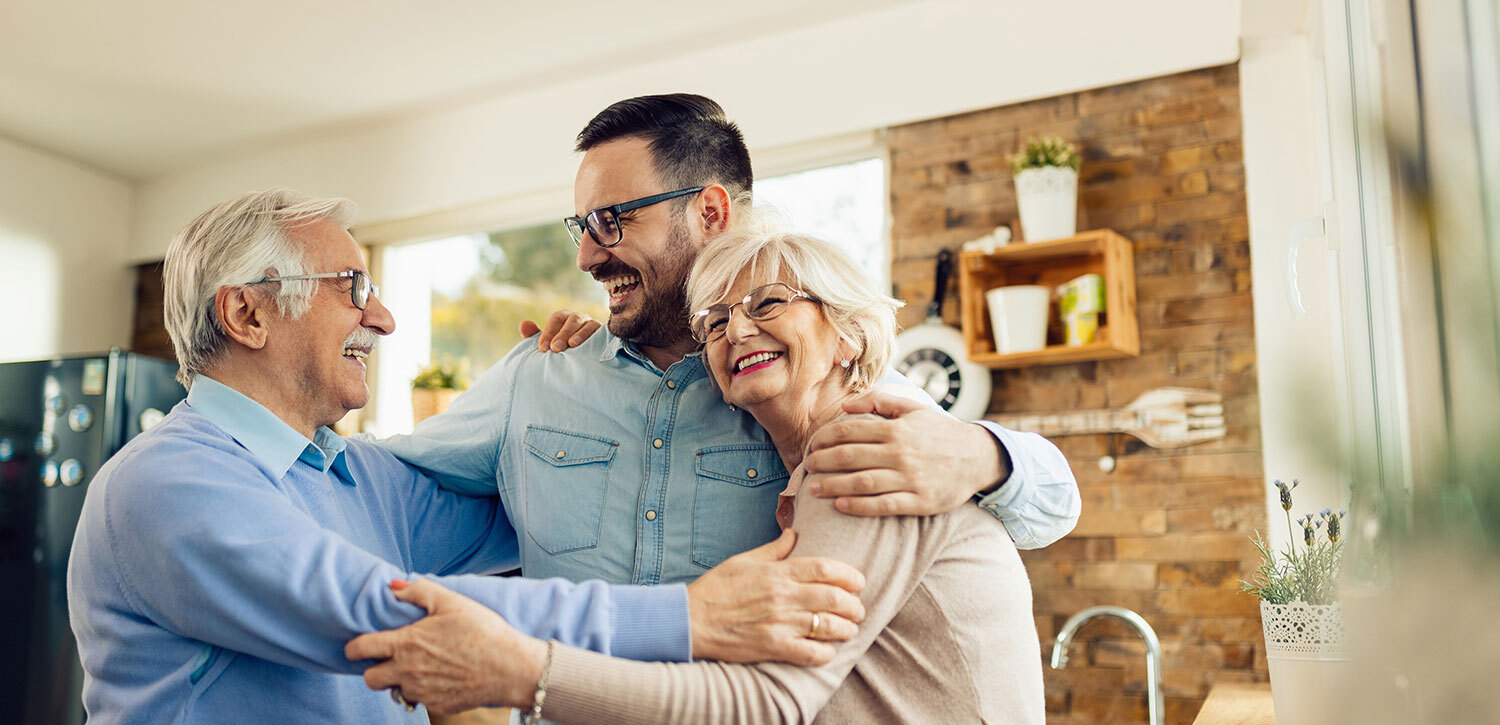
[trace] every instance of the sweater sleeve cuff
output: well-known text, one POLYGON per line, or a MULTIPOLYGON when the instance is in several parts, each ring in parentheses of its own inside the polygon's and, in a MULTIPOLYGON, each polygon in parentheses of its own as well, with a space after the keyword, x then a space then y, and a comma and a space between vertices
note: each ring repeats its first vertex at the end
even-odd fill
POLYGON ((688 599, 685 585, 678 584, 651 587, 629 586, 612 586, 613 607, 611 613, 611 655, 641 661, 685 662, 691 660, 691 638, 688 599))
POLYGON ((596 653, 556 644, 554 648, 543 714, 546 719, 562 722, 606 722, 618 719, 622 710, 640 710, 644 704, 637 698, 617 690, 622 680, 618 667, 611 667, 609 658, 596 653))

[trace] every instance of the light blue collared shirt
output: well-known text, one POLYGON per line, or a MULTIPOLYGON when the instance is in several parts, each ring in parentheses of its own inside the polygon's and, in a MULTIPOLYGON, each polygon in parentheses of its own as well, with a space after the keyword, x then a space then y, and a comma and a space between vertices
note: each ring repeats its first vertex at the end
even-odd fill
MULTIPOLYGON (((444 413, 424 421, 413 433, 379 441, 388 450, 432 475, 445 488, 473 495, 498 494, 511 524, 521 535, 521 559, 527 576, 560 576, 576 581, 592 578, 631 584, 690 582, 725 558, 770 541, 780 532, 773 512, 789 475, 769 438, 748 413, 730 409, 710 383, 697 352, 662 371, 631 344, 602 329, 577 348, 558 354, 537 352, 534 339, 523 342, 490 369, 444 413)), ((1042 437, 985 424, 1007 451, 1014 469, 1006 483, 977 503, 1003 523, 1019 548, 1039 548, 1065 535, 1076 521, 1080 507, 1076 482, 1061 452, 1042 437)), ((881 382, 913 387, 894 372, 881 382)))
POLYGON ((686 594, 682 586, 649 588, 459 575, 512 568, 517 564, 517 538, 492 499, 474 499, 446 492, 378 447, 319 429, 311 442, 255 401, 200 374, 187 397, 157 427, 135 439, 103 467, 88 490, 70 561, 68 584, 70 615, 85 672, 84 699, 90 723, 326 723, 426 722, 426 712, 406 713, 383 692, 371 692, 357 675, 370 663, 345 660, 342 648, 353 636, 414 623, 423 611, 393 598, 387 582, 419 572, 433 572, 444 585, 484 603, 522 632, 636 659, 683 660, 689 655, 686 594))

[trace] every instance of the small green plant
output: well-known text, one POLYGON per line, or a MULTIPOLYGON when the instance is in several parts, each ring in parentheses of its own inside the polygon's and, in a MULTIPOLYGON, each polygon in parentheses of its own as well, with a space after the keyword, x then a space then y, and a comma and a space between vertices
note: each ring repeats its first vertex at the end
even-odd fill
POLYGON ((1081 160, 1075 146, 1056 136, 1049 136, 1028 141, 1024 149, 1008 156, 1014 173, 1018 174, 1025 170, 1049 167, 1066 167, 1076 171, 1080 168, 1081 160))
POLYGON ((1241 589, 1270 604, 1285 604, 1297 601, 1313 604, 1330 604, 1334 602, 1343 544, 1342 539, 1343 519, 1348 512, 1325 509, 1316 516, 1308 514, 1295 521, 1302 532, 1300 554, 1290 512, 1292 505, 1292 492, 1300 483, 1295 478, 1290 485, 1278 480, 1272 483, 1278 489, 1281 506, 1286 513, 1288 529, 1293 539, 1279 555, 1273 554, 1257 530, 1252 540, 1261 557, 1257 572, 1249 582, 1241 580, 1241 589), (1324 530, 1324 538, 1317 535, 1319 528, 1324 530))
POLYGON ((446 356, 439 360, 435 360, 429 365, 422 367, 412 381, 411 385, 414 390, 432 390, 441 389, 464 390, 468 387, 468 369, 467 360, 461 360, 456 363, 450 358, 446 356))

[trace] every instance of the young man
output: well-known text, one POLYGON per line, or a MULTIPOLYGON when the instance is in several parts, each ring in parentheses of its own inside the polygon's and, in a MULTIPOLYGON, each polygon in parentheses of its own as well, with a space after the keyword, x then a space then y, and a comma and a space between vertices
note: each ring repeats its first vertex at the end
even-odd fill
MULTIPOLYGON (((514 529, 522 534, 521 558, 525 574, 641 584, 690 581, 692 628, 718 628, 719 603, 734 596, 719 579, 697 577, 725 558, 776 538, 776 501, 788 475, 770 441, 749 415, 726 405, 708 381, 689 331, 683 285, 699 248, 729 228, 749 198, 753 179, 744 138, 715 102, 700 96, 678 94, 621 100, 594 117, 577 138, 584 155, 575 181, 575 216, 566 220, 578 247, 578 265, 609 292, 609 327, 562 355, 541 353, 535 343, 524 343, 488 371, 448 412, 425 421, 411 434, 382 441, 387 450, 429 473, 445 488, 475 495, 498 495, 514 529)), ((875 393, 852 406, 890 416, 880 424, 832 427, 807 459, 812 490, 843 499, 839 510, 864 516, 943 512, 974 501, 999 520, 1022 549, 1044 546, 1070 531, 1080 510, 1076 483, 1060 451, 1044 439, 986 423, 969 424, 901 398, 875 393)), ((735 648, 695 640, 694 657, 746 662, 735 648)), ((811 609, 800 620, 810 639, 822 617, 811 609)))
MULTIPOLYGON (((157 427, 135 439, 101 469, 86 497, 68 571, 70 616, 85 673, 84 699, 90 723, 425 722, 353 677, 368 664, 346 660, 342 648, 354 635, 414 623, 421 610, 396 600, 387 583, 422 571, 483 603, 523 630, 639 659, 683 660, 689 657, 688 598, 682 586, 644 587, 454 575, 515 567, 518 540, 493 500, 449 494, 375 445, 341 439, 327 427, 367 401, 363 360, 395 324, 372 285, 348 226, 353 206, 344 200, 310 198, 288 189, 239 196, 202 214, 174 240, 165 259, 166 319, 189 394, 157 427)), ((860 574, 827 559, 779 560, 791 546, 784 540, 710 573, 748 591, 775 587, 791 594, 768 608, 762 597, 744 596, 738 630, 694 633, 763 653, 807 647, 799 634, 768 631, 760 622, 794 618, 808 607, 835 602, 844 618, 862 617, 858 600, 837 585, 857 590, 860 574)), ((823 638, 848 638, 851 626, 823 638)))

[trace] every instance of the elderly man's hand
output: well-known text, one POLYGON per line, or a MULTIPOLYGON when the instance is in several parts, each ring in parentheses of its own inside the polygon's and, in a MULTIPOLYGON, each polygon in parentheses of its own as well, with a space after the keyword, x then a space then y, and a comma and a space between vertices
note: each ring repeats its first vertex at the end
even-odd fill
POLYGON ((957 509, 975 494, 995 485, 1009 476, 1008 464, 990 432, 978 425, 962 422, 908 398, 881 392, 871 392, 844 403, 844 412, 877 414, 834 421, 816 432, 811 442, 811 453, 804 459, 811 494, 821 497, 838 497, 835 507, 845 513, 868 516, 901 515, 933 515, 957 509))
POLYGON ((406 702, 424 704, 432 714, 451 714, 485 706, 530 707, 546 656, 546 644, 515 631, 498 614, 476 602, 426 579, 408 583, 392 582, 396 598, 423 607, 429 614, 415 623, 398 629, 361 635, 347 643, 344 654, 351 660, 386 660, 367 669, 364 676, 367 686, 376 691, 399 686, 406 702))
POLYGON ((864 576, 852 566, 828 558, 788 557, 795 543, 795 534, 789 530, 775 541, 725 560, 688 586, 694 658, 739 662, 782 661, 805 666, 821 665, 833 659, 833 642, 852 639, 866 612, 856 595, 864 586, 864 576))

